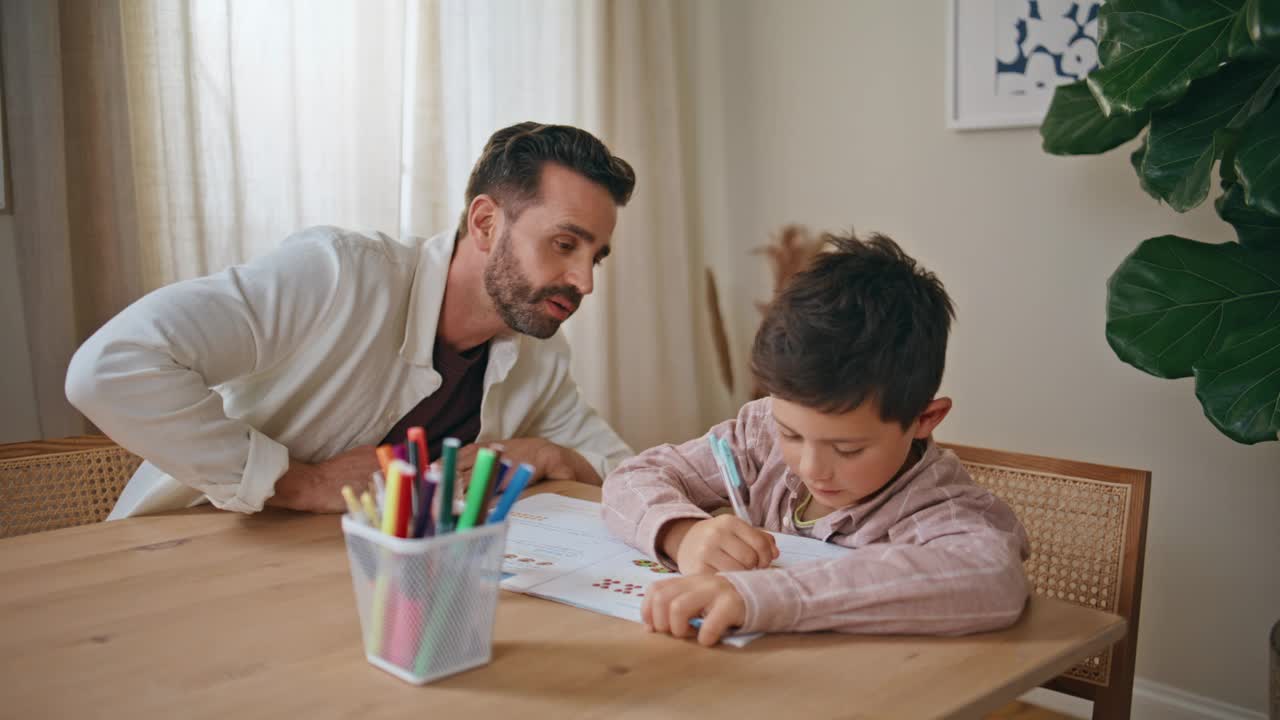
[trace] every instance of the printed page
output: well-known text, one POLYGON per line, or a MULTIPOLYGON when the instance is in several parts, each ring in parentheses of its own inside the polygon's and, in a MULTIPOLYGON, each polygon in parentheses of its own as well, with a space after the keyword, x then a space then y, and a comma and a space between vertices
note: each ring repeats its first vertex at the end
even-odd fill
MULTIPOLYGON (((614 538, 604 526, 599 503, 550 494, 540 494, 519 500, 509 515, 510 524, 503 568, 503 588, 552 600, 639 623, 645 590, 653 581, 676 576, 673 572, 614 538)), ((834 556, 846 550, 811 539, 775 533, 781 553, 774 566, 783 567, 834 556)), ((741 647, 758 636, 760 632, 726 637, 722 642, 741 647)))

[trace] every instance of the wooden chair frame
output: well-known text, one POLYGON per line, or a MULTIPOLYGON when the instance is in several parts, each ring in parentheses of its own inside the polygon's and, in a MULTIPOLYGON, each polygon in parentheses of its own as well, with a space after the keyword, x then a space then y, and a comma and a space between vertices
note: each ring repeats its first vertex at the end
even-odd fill
MULTIPOLYGON (((941 444, 956 453, 980 484, 995 473, 1019 478, 1028 483, 1042 482, 1044 486, 1089 483, 1124 498, 1121 534, 1123 552, 1119 553, 1118 584, 1110 607, 1101 608, 1125 617, 1128 625, 1126 636, 1105 653, 1044 684, 1047 688, 1093 701, 1094 720, 1130 717, 1138 632, 1151 474, 1146 471, 951 444, 941 444)), ((1037 594, 1053 596, 1088 607, 1097 607, 1096 599, 1088 595, 1044 590, 1043 579, 1031 577, 1037 594)), ((1055 544, 1037 536, 1024 517, 1033 545, 1033 552, 1052 555, 1055 544)), ((987 486, 1022 515, 1028 509, 1019 507, 1022 503, 1003 488, 987 486)))

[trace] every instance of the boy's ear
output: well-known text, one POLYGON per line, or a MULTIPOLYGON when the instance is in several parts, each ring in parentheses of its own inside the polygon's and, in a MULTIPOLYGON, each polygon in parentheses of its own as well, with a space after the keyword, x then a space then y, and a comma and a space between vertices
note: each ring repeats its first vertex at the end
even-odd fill
POLYGON ((487 254, 491 249, 496 238, 497 219, 499 208, 495 200, 490 195, 482 194, 473 199, 468 209, 468 234, 479 249, 487 254))
POLYGON ((922 413, 918 416, 916 430, 914 436, 917 440, 929 437, 933 431, 942 421, 952 408, 952 399, 945 397, 939 397, 930 401, 922 413))

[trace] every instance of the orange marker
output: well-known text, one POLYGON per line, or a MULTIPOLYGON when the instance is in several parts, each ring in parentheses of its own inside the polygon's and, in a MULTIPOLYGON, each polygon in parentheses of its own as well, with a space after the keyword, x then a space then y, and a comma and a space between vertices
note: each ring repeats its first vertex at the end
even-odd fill
POLYGON ((377 447, 376 454, 384 477, 388 477, 388 467, 391 461, 395 459, 394 452, 391 445, 382 445, 377 447))

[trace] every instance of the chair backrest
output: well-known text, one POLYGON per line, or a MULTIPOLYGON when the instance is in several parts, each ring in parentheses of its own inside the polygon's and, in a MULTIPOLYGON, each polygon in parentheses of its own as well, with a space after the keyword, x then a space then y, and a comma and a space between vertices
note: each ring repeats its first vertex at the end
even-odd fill
POLYGON ((956 453, 976 482, 992 491, 1011 506, 1028 532, 1033 551, 1024 568, 1036 594, 1118 614, 1128 620, 1127 636, 1103 653, 1090 658, 1046 684, 1048 688, 1094 701, 1093 718, 1128 718, 1131 704, 1140 604, 1150 482, 1149 472, 1016 453, 942 444, 956 453))
POLYGON ((0 445, 0 538, 97 522, 106 518, 125 485, 142 460, 104 436, 85 436, 50 440, 0 445))

